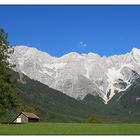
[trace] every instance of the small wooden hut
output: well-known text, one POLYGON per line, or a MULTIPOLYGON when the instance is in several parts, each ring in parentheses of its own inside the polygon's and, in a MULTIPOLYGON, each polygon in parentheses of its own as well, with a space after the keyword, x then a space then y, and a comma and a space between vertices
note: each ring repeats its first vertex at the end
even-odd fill
POLYGON ((22 112, 18 115, 17 116, 13 121, 13 123, 22 123, 35 122, 39 122, 40 120, 40 118, 36 115, 33 113, 26 112, 22 112))

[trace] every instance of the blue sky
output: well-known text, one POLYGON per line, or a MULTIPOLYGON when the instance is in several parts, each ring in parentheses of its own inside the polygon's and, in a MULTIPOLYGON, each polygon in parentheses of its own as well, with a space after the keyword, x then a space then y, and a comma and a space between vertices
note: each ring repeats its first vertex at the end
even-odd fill
POLYGON ((97 53, 102 56, 109 56, 115 54, 120 54, 128 52, 135 47, 140 49, 140 6, 95 6, 89 5, 91 6, 0 6, 0 27, 4 28, 9 35, 9 41, 11 45, 26 45, 32 47, 38 48, 40 50, 45 51, 52 55, 58 57, 70 52, 87 53, 92 52, 97 53))

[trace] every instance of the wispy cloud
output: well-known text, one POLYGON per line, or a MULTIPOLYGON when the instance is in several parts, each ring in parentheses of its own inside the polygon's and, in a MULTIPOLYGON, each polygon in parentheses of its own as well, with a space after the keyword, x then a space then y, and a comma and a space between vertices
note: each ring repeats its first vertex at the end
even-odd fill
POLYGON ((80 47, 84 48, 87 47, 87 44, 82 41, 80 43, 80 47))

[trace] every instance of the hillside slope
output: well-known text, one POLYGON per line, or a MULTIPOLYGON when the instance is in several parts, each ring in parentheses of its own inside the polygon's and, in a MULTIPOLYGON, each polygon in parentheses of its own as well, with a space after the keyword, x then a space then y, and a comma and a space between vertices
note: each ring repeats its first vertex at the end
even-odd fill
POLYGON ((123 91, 115 94, 112 99, 107 103, 109 104, 104 105, 99 97, 94 97, 96 96, 88 95, 85 99, 84 97, 84 102, 86 102, 88 106, 92 107, 96 106, 96 108, 98 112, 96 113, 101 115, 99 116, 105 116, 106 123, 107 122, 124 123, 140 123, 140 78, 139 78, 125 91, 123 91))
POLYGON ((43 84, 37 81, 32 80, 26 76, 25 75, 19 76, 17 73, 13 72, 14 76, 14 77, 18 77, 19 80, 18 81, 15 86, 16 88, 19 92, 20 93, 19 98, 22 103, 28 105, 28 106, 33 108, 38 115, 40 116, 42 121, 48 121, 67 122, 78 122, 82 121, 90 115, 90 111, 86 105, 80 101, 76 101, 76 100, 66 95, 43 84))
POLYGON ((21 105, 21 107, 16 110, 12 109, 7 111, 7 113, 0 116, 0 122, 10 121, 15 118, 16 115, 21 111, 27 111, 36 113, 41 119, 41 121, 58 122, 87 122, 88 119, 94 117, 98 119, 102 123, 139 123, 140 121, 140 78, 135 81, 133 85, 132 85, 125 91, 115 94, 112 99, 107 103, 109 104, 104 104, 103 99, 100 97, 89 94, 82 100, 75 100, 75 99, 68 96, 41 83, 37 81, 33 80, 29 78, 23 74, 15 73, 17 72, 12 71, 12 77, 13 79, 17 79, 17 83, 15 84, 15 88, 19 93, 18 98, 21 105))

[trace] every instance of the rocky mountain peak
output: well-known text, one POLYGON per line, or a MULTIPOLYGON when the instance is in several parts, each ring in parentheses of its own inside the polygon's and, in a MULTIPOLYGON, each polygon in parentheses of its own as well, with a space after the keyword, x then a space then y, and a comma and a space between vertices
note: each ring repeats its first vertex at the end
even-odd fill
POLYGON ((23 73, 32 79, 37 80, 55 89, 59 90, 68 95, 76 99, 82 99, 89 94, 96 96, 99 96, 107 103, 117 92, 125 90, 139 77, 140 73, 140 49, 135 48, 129 53, 122 55, 116 55, 108 57, 102 57, 95 53, 81 54, 74 52, 67 54, 59 58, 53 57, 47 53, 40 51, 35 48, 31 48, 26 46, 16 46, 14 54, 10 58, 12 62, 16 64, 16 68, 14 70, 18 72, 23 73))

